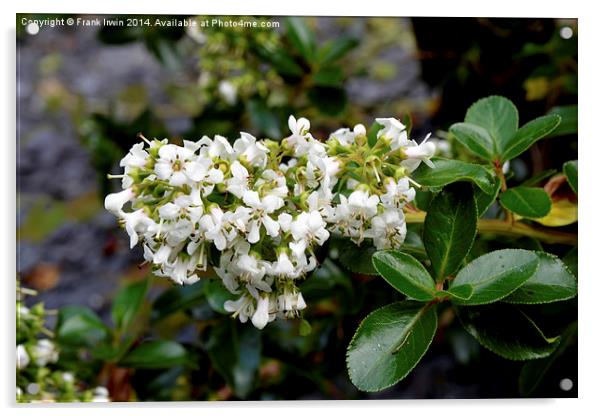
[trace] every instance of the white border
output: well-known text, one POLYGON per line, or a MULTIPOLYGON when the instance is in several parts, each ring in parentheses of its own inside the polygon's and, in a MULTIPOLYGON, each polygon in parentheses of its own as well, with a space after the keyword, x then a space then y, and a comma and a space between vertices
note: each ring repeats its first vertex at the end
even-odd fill
POLYGON ((579 400, 532 400, 424 401, 304 402, 250 403, 215 404, 209 403, 189 404, 185 403, 123 404, 110 406, 110 411, 117 414, 143 411, 152 415, 162 415, 167 407, 179 412, 200 414, 215 411, 236 413, 294 415, 320 411, 363 415, 373 406, 384 413, 396 408, 395 412, 437 413, 471 415, 504 415, 518 411, 544 412, 548 414, 590 414, 599 412, 600 361, 598 352, 601 347, 598 301, 602 276, 599 271, 600 223, 596 217, 602 205, 597 180, 602 137, 600 130, 600 78, 602 71, 600 63, 601 17, 594 8, 595 1, 542 1, 506 0, 495 2, 458 0, 401 2, 378 0, 353 4, 349 1, 339 3, 322 1, 285 2, 281 1, 232 1, 176 3, 156 0, 134 1, 98 1, 64 0, 59 3, 40 0, 2 1, 3 38, 0 44, 3 50, 1 89, 6 95, 2 101, 2 123, 4 134, 0 166, 4 190, 10 196, 2 199, 0 220, 2 227, 2 245, 0 264, 5 265, 2 271, 5 327, 8 333, 1 344, 3 364, 0 393, 9 412, 18 411, 25 414, 65 415, 86 413, 91 416, 107 411, 106 407, 94 406, 13 407, 14 383, 14 307, 11 307, 15 272, 15 132, 15 12, 31 12, 185 14, 298 15, 404 16, 568 17, 579 19, 579 121, 580 135, 579 154, 581 175, 580 214, 581 220, 580 249, 579 315, 580 319, 579 348, 579 400))

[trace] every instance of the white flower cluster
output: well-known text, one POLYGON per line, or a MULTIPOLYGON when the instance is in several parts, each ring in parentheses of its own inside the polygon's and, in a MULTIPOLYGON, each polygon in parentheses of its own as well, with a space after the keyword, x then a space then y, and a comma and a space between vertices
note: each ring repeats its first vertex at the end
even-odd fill
POLYGON ((146 261, 152 264, 156 275, 168 277, 178 284, 190 284, 199 280, 199 272, 207 269, 210 252, 219 252, 219 259, 213 267, 225 286, 238 299, 224 303, 224 308, 245 323, 249 318, 258 329, 278 317, 296 317, 306 305, 296 283, 319 265, 313 249, 324 244, 333 232, 352 239, 359 244, 365 239, 371 239, 377 248, 397 248, 403 243, 406 231, 403 207, 416 195, 408 175, 423 161, 428 164, 436 148, 429 142, 417 143, 408 139, 405 126, 395 119, 376 119, 383 127, 376 136, 375 143, 369 143, 364 125, 338 130, 324 143, 311 136, 309 120, 290 116, 289 121, 291 135, 280 141, 260 140, 245 132, 232 145, 223 136, 205 137, 196 142, 186 141, 180 146, 157 140, 136 144, 121 162, 125 174, 112 176, 122 179, 123 191, 106 196, 105 207, 119 218, 130 237, 130 247, 142 242, 146 261), (123 207, 129 202, 132 210, 126 212, 123 207))

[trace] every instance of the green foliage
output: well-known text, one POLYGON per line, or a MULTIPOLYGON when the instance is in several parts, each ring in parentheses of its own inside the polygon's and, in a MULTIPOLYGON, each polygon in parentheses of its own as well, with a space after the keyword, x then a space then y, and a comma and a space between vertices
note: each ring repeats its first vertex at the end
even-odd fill
POLYGON ((433 199, 425 219, 423 236, 425 248, 430 259, 436 281, 442 281, 448 276, 453 274, 459 267, 471 248, 476 235, 477 211, 476 203, 473 194, 472 186, 464 183, 458 183, 447 187, 433 199))
POLYGON ((512 102, 505 97, 497 96, 491 96, 479 100, 468 109, 464 123, 457 123, 451 126, 450 131, 458 141, 472 153, 487 161, 500 164, 517 157, 540 139, 549 135, 557 128, 561 121, 561 117, 556 114, 545 115, 528 122, 519 129, 518 124, 518 111, 512 102))
POLYGON ((392 250, 380 251, 373 256, 373 263, 375 268, 382 277, 392 286, 397 290, 412 299, 420 301, 428 301, 433 299, 436 291, 435 284, 428 272, 420 262, 410 255, 392 250))
POLYGON ((578 191, 578 165, 577 161, 570 161, 563 164, 563 171, 566 177, 569 184, 573 190, 577 195, 578 191))
POLYGON ((180 365, 185 365, 189 363, 189 358, 186 349, 180 344, 174 341, 158 340, 143 342, 131 351, 120 361, 120 365, 136 368, 147 368, 154 369, 169 368, 180 365))
POLYGON ((56 334, 58 342, 72 346, 94 346, 108 338, 109 330, 95 313, 88 308, 76 306, 63 307, 59 312, 58 321, 56 334))
POLYGON ((564 106, 558 106, 553 108, 548 111, 548 114, 554 114, 560 116, 561 121, 557 128, 550 134, 550 137, 569 135, 576 134, 578 130, 578 109, 577 105, 568 105, 564 106))
POLYGON ((545 216, 550 212, 552 205, 551 199, 544 189, 520 186, 508 190, 500 195, 500 202, 503 207, 525 218, 540 218, 545 216))
POLYGON ((234 321, 226 322, 213 328, 207 346, 209 356, 215 368, 233 389, 236 396, 244 399, 251 391, 254 385, 260 363, 261 351, 261 342, 260 331, 249 325, 237 325, 234 321))
POLYGON ((355 273, 359 273, 369 275, 374 275, 378 274, 373 265, 372 257, 376 250, 373 246, 365 244, 359 246, 348 240, 342 242, 340 249, 340 254, 339 259, 342 265, 350 271, 355 273))
POLYGON ((349 345, 347 356, 347 365, 350 377, 355 386, 364 391, 376 391, 384 389, 396 383, 403 378, 415 367, 427 350, 433 339, 437 326, 437 316, 435 308, 422 305, 411 302, 400 302, 388 305, 373 312, 362 321, 349 345))
POLYGON ((142 306, 148 289, 149 283, 148 279, 143 280, 143 281, 132 283, 124 287, 116 296, 113 302, 112 309, 112 318, 116 328, 122 331, 127 330, 138 314, 142 306))
POLYGON ((539 259, 539 266, 536 272, 521 286, 504 299, 505 302, 513 303, 532 304, 555 302, 572 298, 576 296, 577 288, 577 283, 575 278, 562 261, 557 257, 551 254, 543 252, 536 252, 539 259))
POLYGON ((513 305, 503 304, 474 307, 462 307, 457 309, 459 319, 464 327, 482 346, 503 357, 510 360, 531 360, 545 357, 551 354, 558 345, 560 337, 549 338, 545 336, 536 324, 525 314, 513 305))
POLYGON ((538 265, 538 257, 530 251, 518 249, 505 249, 491 252, 476 259, 460 270, 450 286, 450 291, 459 286, 470 285, 473 289, 472 295, 469 299, 455 301, 459 304, 470 305, 480 305, 494 302, 503 298, 511 293, 523 284, 536 272, 538 265))
POLYGON ((495 192, 496 185, 495 178, 492 172, 483 166, 464 162, 456 160, 437 158, 431 159, 435 167, 431 168, 423 164, 413 173, 414 179, 423 186, 430 187, 442 187, 451 183, 459 181, 465 181, 472 182, 487 194, 491 194, 495 192))
POLYGON ((288 17, 285 21, 286 31, 287 37, 295 49, 310 63, 314 58, 316 43, 313 31, 305 24, 301 18, 297 17, 288 17))

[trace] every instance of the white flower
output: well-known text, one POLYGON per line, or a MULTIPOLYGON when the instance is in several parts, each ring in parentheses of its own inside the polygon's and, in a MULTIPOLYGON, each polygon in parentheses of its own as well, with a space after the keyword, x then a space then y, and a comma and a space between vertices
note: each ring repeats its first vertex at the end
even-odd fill
POLYGON ((157 225, 144 211, 142 208, 130 213, 123 213, 121 216, 124 222, 126 231, 130 238, 130 248, 133 248, 137 243, 139 239, 138 233, 144 234, 150 231, 152 233, 157 226, 157 225))
POLYGON ((270 217, 270 215, 283 206, 284 202, 282 198, 272 195, 267 195, 261 199, 256 191, 246 191, 243 196, 243 202, 254 210, 249 225, 250 229, 247 238, 250 243, 255 243, 259 241, 260 235, 260 229, 259 225, 261 222, 264 226, 268 235, 275 237, 278 235, 279 227, 279 223, 270 217))
POLYGON ((163 180, 167 180, 171 186, 181 186, 188 182, 188 178, 184 171, 185 164, 193 158, 194 153, 189 149, 171 144, 165 144, 159 150, 159 158, 155 164, 155 172, 158 178, 163 180))
POLYGON ((326 224, 322 217, 318 211, 312 211, 308 213, 303 211, 292 223, 290 227, 292 236, 296 241, 303 240, 310 244, 315 242, 321 245, 329 238, 329 233, 326 229, 326 224))
POLYGON ((269 272, 271 275, 278 276, 293 278, 297 277, 298 273, 292 263, 288 256, 285 252, 281 252, 278 256, 277 261, 269 265, 269 272))
POLYGON ((393 151, 403 146, 406 146, 408 142, 408 137, 405 124, 404 126, 399 120, 393 118, 376 118, 377 123, 384 127, 377 133, 377 139, 384 138, 390 140, 390 146, 393 151))
POLYGON ((136 168, 141 168, 145 166, 148 162, 149 158, 149 154, 144 148, 144 143, 142 142, 134 145, 133 146, 128 153, 120 162, 120 167, 124 167, 124 176, 122 180, 122 186, 124 189, 130 187, 133 183, 133 179, 128 175, 132 170, 136 168))
POLYGON ((436 147, 434 143, 428 141, 430 134, 430 132, 419 146, 413 139, 409 144, 411 145, 404 149, 404 153, 407 158, 401 162, 401 165, 407 168, 409 172, 414 171, 419 165, 421 161, 431 168, 436 167, 430 159, 435 155, 436 147))
POLYGON ((377 206, 379 201, 379 197, 375 195, 371 195, 367 192, 362 190, 356 190, 349 195, 348 202, 348 206, 351 211, 353 216, 358 216, 364 219, 370 218, 376 214, 377 210, 377 206))
POLYGON ((344 146, 347 146, 354 143, 355 141, 356 134, 348 128, 342 128, 337 130, 331 134, 330 139, 334 139, 344 146))
POLYGON ((205 230, 205 238, 208 240, 213 242, 218 250, 223 251, 227 246, 227 244, 235 238, 237 234, 236 230, 228 220, 233 215, 230 211, 226 214, 217 206, 212 206, 209 211, 209 214, 204 215, 199 222, 203 230, 205 230))
POLYGON ((104 202, 105 209, 114 214, 118 216, 124 212, 122 210, 124 205, 128 202, 133 200, 136 196, 132 189, 128 188, 120 192, 107 195, 104 202))
POLYGON ((204 156, 200 156, 195 160, 186 162, 184 169, 186 175, 195 185, 203 188, 203 194, 208 195, 213 191, 213 187, 215 184, 222 183, 224 179, 224 175, 221 170, 210 167, 214 164, 210 159, 204 156))
POLYGON ((278 299, 279 310, 284 312, 290 316, 295 316, 297 311, 305 309, 306 304, 300 291, 292 291, 288 289, 285 289, 282 295, 279 296, 278 299))
POLYGON ((226 181, 228 193, 229 192, 233 194, 239 198, 242 198, 243 194, 249 190, 249 173, 247 169, 238 161, 234 161, 230 167, 230 171, 232 175, 232 177, 226 181))
POLYGON ((402 208, 407 203, 412 201, 415 197, 416 192, 415 189, 410 187, 410 181, 406 178, 400 178, 397 183, 393 178, 388 178, 385 184, 386 192, 380 198, 383 204, 387 207, 391 207, 402 208))
POLYGON ((225 80, 221 80, 218 86, 218 91, 222 98, 230 105, 236 104, 237 95, 237 91, 235 86, 230 82, 225 80))
POLYGON ((253 315, 251 320, 254 326, 259 329, 263 329, 267 324, 269 320, 269 297, 265 296, 266 297, 259 297, 257 300, 257 307, 253 315))
POLYGON ((26 350, 24 345, 21 344, 16 347, 16 365, 18 370, 21 370, 27 367, 30 361, 30 358, 26 350))
POLYGON ((94 388, 94 395, 92 399, 92 402, 108 402, 110 401, 109 396, 109 392, 105 387, 101 386, 94 388))
POLYGON ((223 160, 231 160, 234 153, 234 151, 227 139, 220 135, 216 135, 213 140, 206 136, 203 137, 199 142, 199 144, 204 145, 202 152, 201 150, 201 155, 207 156, 212 159, 215 158, 223 160))
POLYGON ((371 228, 365 231, 365 237, 372 238, 374 245, 378 250, 394 248, 399 248, 405 239, 406 233, 406 225, 403 211, 396 209, 386 209, 383 213, 372 218, 371 223, 371 228))
POLYGON ((239 158, 247 162, 253 166, 261 167, 265 167, 267 160, 267 154, 269 151, 262 143, 258 142, 255 137, 250 134, 241 131, 241 137, 234 142, 233 148, 239 158))
POLYGON ((243 295, 238 299, 234 301, 228 299, 223 305, 225 310, 229 312, 233 313, 233 317, 238 317, 241 323, 245 323, 254 314, 255 310, 253 303, 253 298, 247 295, 243 295))
POLYGON ((32 347, 31 352, 32 358, 36 361, 37 366, 42 367, 46 366, 50 362, 56 362, 58 359, 58 352, 55 347, 54 343, 47 339, 38 340, 37 344, 32 347))

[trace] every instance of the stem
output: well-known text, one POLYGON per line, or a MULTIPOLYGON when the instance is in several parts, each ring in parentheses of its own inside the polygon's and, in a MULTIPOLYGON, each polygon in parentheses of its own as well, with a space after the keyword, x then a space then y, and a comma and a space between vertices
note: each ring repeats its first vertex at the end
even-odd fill
MULTIPOLYGON (((501 191, 502 193, 506 191, 507 187, 505 175, 503 171, 503 164, 499 160, 495 160, 493 164, 494 164, 494 170, 501 183, 501 191)), ((514 223, 514 217, 512 213, 508 209, 504 208, 504 212, 505 218, 507 222, 514 223)))
MULTIPOLYGON (((504 221, 496 219, 479 219, 477 226, 478 231, 483 234, 489 233, 494 234, 515 237, 531 237, 546 243, 553 244, 577 245, 578 239, 577 234, 558 231, 526 224, 518 221, 512 222, 504 221)), ((406 223, 423 223, 426 213, 424 212, 405 212, 406 223)))

